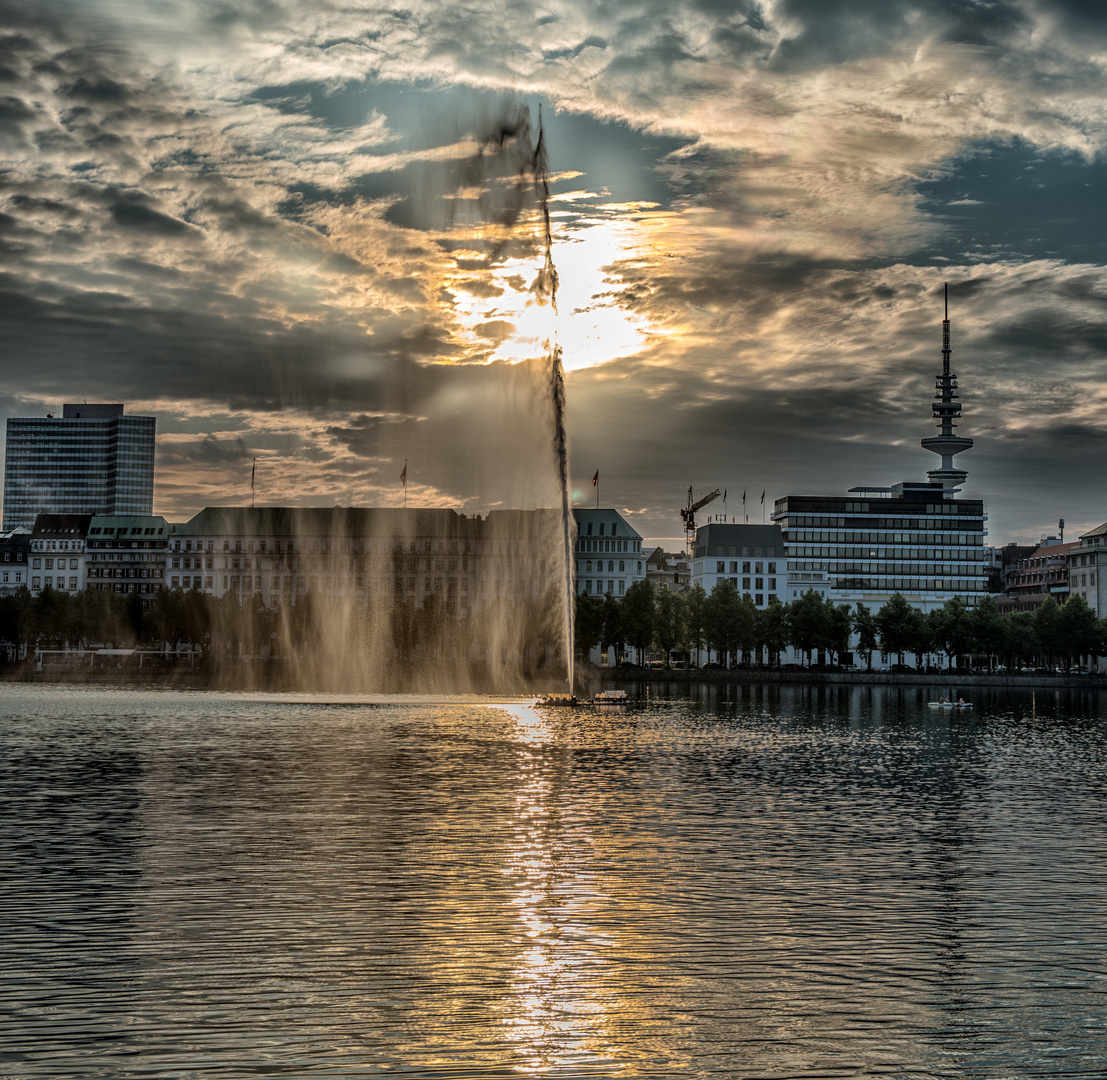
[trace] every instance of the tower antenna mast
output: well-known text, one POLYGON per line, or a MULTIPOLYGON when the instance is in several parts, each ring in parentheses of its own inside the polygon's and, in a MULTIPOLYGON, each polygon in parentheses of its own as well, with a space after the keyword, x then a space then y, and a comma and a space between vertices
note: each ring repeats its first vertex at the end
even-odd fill
POLYGON ((928 480, 943 484, 945 498, 952 498, 967 478, 967 472, 955 466, 954 459, 955 455, 973 446, 973 440, 954 434, 955 421, 961 417, 961 404, 959 399, 957 377, 951 370, 950 322, 948 308, 948 281, 944 287, 944 318, 942 326, 942 373, 936 376, 936 391, 932 406, 933 417, 938 421, 940 434, 922 440, 922 447, 941 456, 941 466, 928 471, 928 480))

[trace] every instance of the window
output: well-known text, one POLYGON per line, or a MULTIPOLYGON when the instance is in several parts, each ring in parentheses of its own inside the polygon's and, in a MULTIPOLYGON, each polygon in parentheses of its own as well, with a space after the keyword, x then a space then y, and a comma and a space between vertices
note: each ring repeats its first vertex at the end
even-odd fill
POLYGON ((720 574, 725 573, 725 561, 717 561, 716 566, 716 573, 720 574))
POLYGON ((742 564, 742 574, 749 574, 751 571, 751 563, 748 561, 744 561, 742 564))

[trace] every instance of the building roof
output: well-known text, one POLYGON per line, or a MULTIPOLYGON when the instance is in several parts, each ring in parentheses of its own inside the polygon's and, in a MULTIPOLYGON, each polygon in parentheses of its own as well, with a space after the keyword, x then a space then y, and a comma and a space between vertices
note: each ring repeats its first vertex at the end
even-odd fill
POLYGON ((41 513, 36 516, 32 535, 72 536, 77 535, 83 539, 86 535, 92 515, 82 514, 41 513))
POLYGON ((778 524, 763 524, 711 522, 697 529, 695 548, 706 547, 705 556, 738 556, 743 548, 759 547, 772 550, 783 556, 784 549, 782 532, 778 524), (721 553, 716 548, 724 548, 721 553), (731 552, 732 547, 737 550, 731 552))
POLYGON ((392 536, 397 538, 422 537, 472 539, 499 537, 524 538, 530 529, 544 535, 552 535, 560 520, 559 512, 549 509, 525 510, 492 510, 483 519, 478 515, 467 516, 449 508, 390 508, 342 507, 320 508, 286 507, 207 507, 187 522, 170 526, 174 537, 227 535, 285 537, 311 536, 328 537, 392 536))
POLYGON ((615 508, 585 508, 575 507, 572 512, 576 521, 579 534, 593 536, 613 536, 641 540, 641 536, 615 508), (592 525, 593 529, 592 533, 587 532, 587 525, 592 525), (600 525, 604 527, 601 535, 600 525), (613 531, 612 526, 616 527, 617 531, 613 531))
POLYGON ((1080 535, 1079 539, 1082 540, 1099 536, 1107 535, 1107 523, 1104 523, 1094 529, 1080 535))
POLYGON ((94 515, 89 524, 88 535, 112 535, 116 536, 131 535, 154 535, 167 538, 173 528, 164 517, 156 515, 94 515), (151 529, 157 530, 153 533, 147 533, 151 529))

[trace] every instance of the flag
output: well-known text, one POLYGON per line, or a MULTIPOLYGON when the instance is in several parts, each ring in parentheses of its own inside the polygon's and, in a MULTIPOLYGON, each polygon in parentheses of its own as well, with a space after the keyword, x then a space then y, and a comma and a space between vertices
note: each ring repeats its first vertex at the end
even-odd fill
POLYGON ((766 490, 767 489, 763 489, 763 490, 760 501, 762 506, 763 505, 764 505, 766 490))
POLYGON ((727 497, 727 488, 724 488, 723 498, 725 504, 727 497))
POLYGON ((406 485, 407 463, 405 459, 405 465, 400 475, 401 484, 406 490, 406 485))
POLYGON ((592 485, 595 487, 598 486, 599 470, 597 469, 592 481, 592 485))
POLYGON ((743 505, 745 505, 746 501, 746 491, 744 488, 742 499, 743 505))

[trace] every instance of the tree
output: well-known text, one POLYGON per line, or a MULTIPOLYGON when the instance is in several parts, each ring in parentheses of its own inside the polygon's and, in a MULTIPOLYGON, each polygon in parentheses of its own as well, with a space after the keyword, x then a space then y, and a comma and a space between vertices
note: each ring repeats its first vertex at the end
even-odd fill
POLYGON ((1098 618, 1080 594, 1073 594, 1060 609, 1058 630, 1063 652, 1069 667, 1074 657, 1093 657, 1099 654, 1101 632, 1098 618))
POLYGON ((758 613, 759 638, 767 653, 770 666, 778 666, 781 654, 788 645, 788 632, 789 606, 782 603, 774 596, 770 600, 766 607, 758 613))
POLYGON ((758 610, 748 591, 740 597, 735 613, 737 617, 735 628, 735 648, 741 650, 744 664, 748 666, 755 652, 760 664, 761 640, 760 642, 758 610))
POLYGON ((961 656, 971 651, 972 645, 972 634, 968 610, 961 596, 954 596, 945 602, 942 607, 933 613, 932 626, 935 646, 942 649, 947 655, 948 665, 952 668, 961 656))
POLYGON ((622 602, 622 623, 626 640, 636 649, 639 666, 643 663, 644 653, 654 639, 654 623, 656 602, 655 591, 648 579, 642 579, 633 583, 627 590, 622 602))
POLYGON ((986 658, 989 672, 993 670, 995 658, 1003 652, 1006 639, 1004 621, 993 598, 987 595, 968 613, 969 635, 972 651, 976 654, 986 658))
POLYGON ((877 648, 877 629, 874 616, 870 609, 859 601, 856 605, 856 609, 852 617, 853 630, 858 634, 858 651, 864 656, 867 667, 871 667, 873 651, 877 648))
POLYGON ((899 664, 902 665, 904 652, 911 647, 913 622, 911 614, 912 608, 901 594, 897 592, 879 609, 874 619, 880 638, 880 648, 883 653, 897 655, 899 664))
POLYGON ((604 621, 604 602, 600 597, 589 593, 583 593, 576 598, 576 608, 574 620, 574 636, 576 645, 580 650, 585 661, 594 647, 599 645, 603 639, 604 621))
POLYGON ((654 642, 664 655, 666 668, 671 667, 670 654, 682 644, 685 634, 686 611, 683 596, 666 588, 657 589, 654 625, 654 642))
POLYGON ((709 647, 715 650, 718 657, 724 666, 729 666, 731 654, 737 647, 741 619, 740 608, 740 599, 736 587, 729 578, 718 578, 705 606, 706 616, 706 636, 709 647))
POLYGON ((609 592, 603 599, 603 626, 601 646, 605 651, 609 647, 614 648, 616 655, 616 665, 622 664, 626 632, 624 626, 622 604, 609 592))
POLYGON ((849 651, 852 626, 851 611, 848 604, 835 605, 827 597, 826 604, 827 635, 826 645, 829 652, 833 654, 835 663, 841 663, 841 658, 843 654, 849 651))
POLYGON ((922 669, 925 655, 933 649, 934 645, 932 626, 927 617, 920 609, 910 606, 908 620, 908 647, 914 655, 917 669, 922 669))
POLYGON ((812 589, 804 593, 790 604, 789 619, 790 642, 798 650, 804 654, 808 667, 812 651, 825 645, 828 635, 828 623, 826 606, 820 593, 812 589))
POLYGON ((686 623, 686 638, 689 649, 695 651, 695 665, 699 666, 699 653, 706 645, 706 605, 708 597, 701 584, 695 583, 685 595, 686 623))
POLYGON ((1041 650, 1044 655, 1045 662, 1051 666, 1063 651, 1060 615, 1060 609, 1054 597, 1050 594, 1034 613, 1035 628, 1041 650))
POLYGON ((1016 611, 1004 617, 1004 640, 1003 649, 1010 670, 1014 670, 1031 660, 1039 650, 1039 645, 1033 612, 1027 611, 1016 611))

